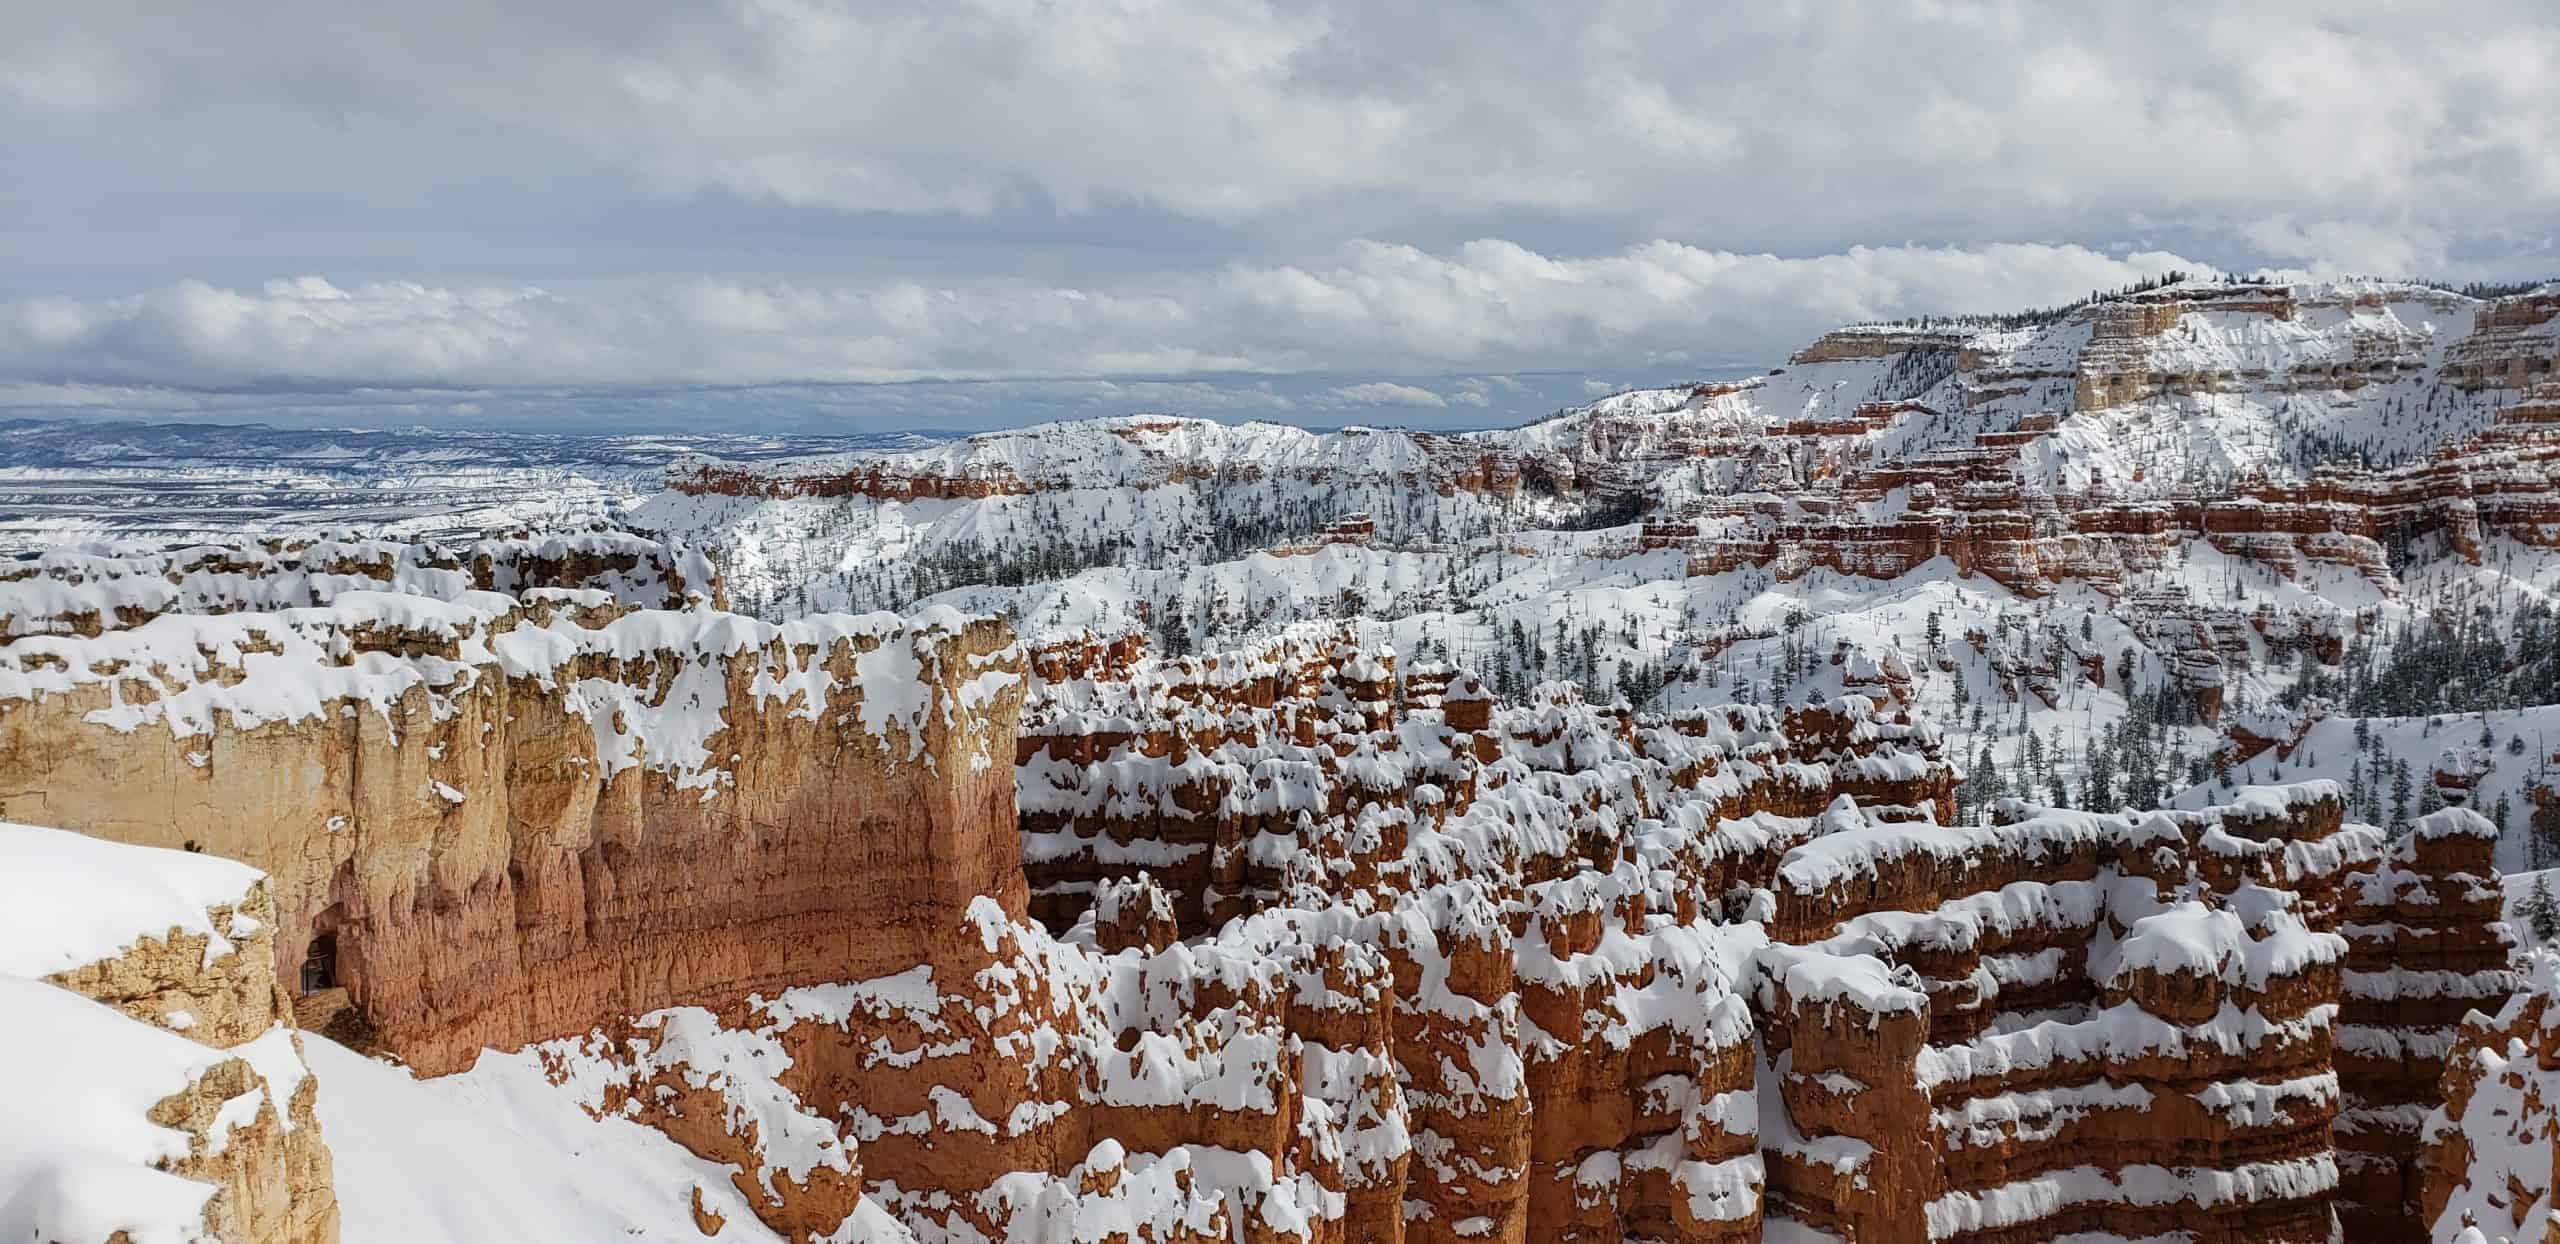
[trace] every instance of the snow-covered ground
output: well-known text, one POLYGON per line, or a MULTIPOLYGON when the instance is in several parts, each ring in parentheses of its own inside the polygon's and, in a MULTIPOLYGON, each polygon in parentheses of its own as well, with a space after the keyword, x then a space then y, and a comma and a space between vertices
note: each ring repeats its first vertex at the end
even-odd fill
POLYGON ((191 853, 125 845, 57 829, 0 822, 0 1067, 9 1076, 0 1135, 0 1239, 133 1240, 140 1244, 198 1240, 213 1186, 169 1169, 191 1157, 215 1156, 264 1114, 283 1119, 306 1073, 289 1028, 280 1024, 232 1049, 216 1049, 185 1037, 197 1019, 180 1009, 147 1023, 44 979, 124 955, 145 939, 204 938, 207 967, 240 952, 237 940, 257 935, 257 921, 237 912, 217 925, 212 912, 239 904, 262 874, 236 862, 191 853), (199 1137, 154 1117, 155 1106, 191 1091, 221 1092, 218 1109, 199 1137), (247 1082, 216 1090, 210 1075, 237 1057, 253 1071, 247 1082))
MULTIPOLYGON (((676 1244, 708 1238, 732 1244, 782 1239, 756 1219, 728 1177, 729 1168, 694 1157, 658 1130, 617 1118, 592 1118, 567 1091, 548 1082, 535 1054, 489 1052, 467 1073, 421 1081, 395 1065, 360 1055, 316 1034, 303 1035, 307 1057, 320 1080, 319 1117, 334 1156, 343 1238, 353 1244, 476 1244, 505 1239, 570 1242, 643 1241, 676 1244), (695 1196, 723 1225, 707 1237, 694 1218, 695 1196)), ((903 1244, 913 1238, 889 1216, 867 1205, 836 1238, 836 1244, 903 1244)))
POLYGON ((612 517, 657 487, 668 464, 688 454, 711 452, 746 462, 861 447, 906 448, 926 441, 923 436, 591 436, 439 430, 304 430, 235 425, 0 420, 0 554, 74 541, 116 538, 193 539, 242 534, 359 526, 372 534, 417 537, 469 537, 521 528, 556 529, 612 517))

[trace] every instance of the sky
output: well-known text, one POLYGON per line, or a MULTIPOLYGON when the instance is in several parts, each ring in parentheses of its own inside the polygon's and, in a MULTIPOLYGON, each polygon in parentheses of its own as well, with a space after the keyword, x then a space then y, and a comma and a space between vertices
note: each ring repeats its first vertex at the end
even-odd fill
POLYGON ((964 430, 1127 411, 1436 427, 1512 424, 1617 388, 1762 371, 1839 322, 2050 305, 2169 270, 2508 280, 2560 275, 2560 12, 2543 3, 2221 5, 1490 3, 1462 5, 764 0, 241 0, 229 3, 0 4, 0 415, 627 430, 964 430))

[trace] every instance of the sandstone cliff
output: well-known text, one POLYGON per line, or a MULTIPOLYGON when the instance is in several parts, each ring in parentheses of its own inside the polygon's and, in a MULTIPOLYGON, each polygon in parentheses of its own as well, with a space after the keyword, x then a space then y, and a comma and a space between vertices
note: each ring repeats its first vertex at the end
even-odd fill
POLYGON ((699 606, 681 612, 465 590, 452 598, 371 589, 335 591, 324 606, 204 615, 166 613, 91 637, 31 635, 0 648, 0 813, 136 842, 196 848, 253 863, 271 876, 281 977, 342 988, 386 1043, 424 1071, 454 1070, 485 1045, 509 1048, 677 1002, 729 1002, 750 992, 871 975, 933 960, 968 902, 983 894, 1020 908, 1008 760, 1021 657, 1000 626, 943 613, 909 624, 884 616, 769 625, 699 606))

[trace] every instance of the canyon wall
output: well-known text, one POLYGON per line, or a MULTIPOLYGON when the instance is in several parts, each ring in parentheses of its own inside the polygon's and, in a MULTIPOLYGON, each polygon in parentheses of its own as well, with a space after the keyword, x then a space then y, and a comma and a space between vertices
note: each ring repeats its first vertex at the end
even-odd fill
POLYGON ((277 971, 305 993, 343 994, 389 1046, 428 1073, 463 1067, 482 1046, 511 1048, 682 1001, 727 1003, 752 992, 862 977, 934 960, 975 897, 1021 908, 1008 761, 1022 659, 1001 625, 952 615, 815 618, 777 627, 708 608, 630 609, 605 589, 417 594, 374 586, 333 585, 326 604, 261 612, 164 613, 95 636, 33 634, 0 648, 0 815, 243 859, 267 872, 278 911, 277 971))
POLYGON ((2013 809, 2010 823, 1983 830, 1853 830, 1814 841, 1781 865, 1774 936, 1788 948, 1764 958, 1770 1044, 1784 1059, 1779 1085, 1798 1136, 1770 1146, 1772 1193, 1810 1222, 1858 1240, 2019 1239, 2095 1230, 2137 1238, 2182 1231, 2204 1238, 2329 1240, 2336 1175, 2329 1134, 2340 1091, 2327 1057, 2344 942, 2328 930, 2342 874, 2377 854, 2377 831, 2341 828, 2333 790, 2251 791, 2240 805, 2190 817, 2125 818, 2013 809))
MULTIPOLYGON (((1299 626, 1240 649, 1155 659, 1117 634, 1021 649, 1002 625, 942 611, 760 623, 695 600, 657 609, 628 566, 554 559, 504 593, 425 554, 390 550, 353 571, 271 566, 272 589, 230 583, 198 555, 117 569, 65 557, 15 581, 23 634, 0 647, 0 814, 249 860, 268 878, 187 919, 237 929, 217 982, 165 983, 210 946, 181 934, 57 980, 148 1020, 186 1009, 218 1045, 286 1014, 367 1037, 430 1074, 464 1067, 482 1046, 531 1047, 560 1090, 595 1114, 647 1124, 718 1166, 764 1225, 798 1240, 894 1220, 929 1236, 1099 1240, 1728 1241, 1808 1228, 1855 1241, 2026 1240, 2093 1231, 2222 1239, 2408 1238, 2418 1112, 2467 1002, 2494 1003, 2504 969, 2476 816, 2444 812, 2391 852, 2322 784, 2257 789, 2205 812, 2109 815, 2006 806, 1994 827, 1950 828, 1955 771, 1911 709, 1911 671, 1838 648, 1820 702, 1654 715, 1593 703, 1564 683, 1501 705, 1465 672, 1358 643, 1355 628, 1299 626), (103 610, 73 588, 112 581, 140 603, 103 610)), ((203 1167, 262 1239, 325 1239, 318 1131, 282 1125, 245 1176, 203 1167)), ((2068 645, 2012 663, 2021 687, 2089 673, 2068 645)))
POLYGON ((2138 1238, 2179 1232, 2203 1239, 2329 1240, 2334 1211, 2353 1240, 2420 1239, 2407 1210, 2416 1089, 2474 998, 2504 996, 2504 947, 2493 915, 2473 901, 2488 841, 2468 814, 2449 810, 2388 854, 2379 830, 2341 824, 2342 799, 2332 783, 2248 789, 2229 807, 2129 817, 2003 807, 2004 823, 1985 829, 1851 827, 1793 850, 1778 869, 1773 949, 1761 957, 1763 1027, 1789 1126, 1762 1126, 1772 1209, 1853 1240, 2011 1240, 2093 1231, 2138 1238), (2402 967, 2378 962, 2396 944, 2414 956, 2402 967))

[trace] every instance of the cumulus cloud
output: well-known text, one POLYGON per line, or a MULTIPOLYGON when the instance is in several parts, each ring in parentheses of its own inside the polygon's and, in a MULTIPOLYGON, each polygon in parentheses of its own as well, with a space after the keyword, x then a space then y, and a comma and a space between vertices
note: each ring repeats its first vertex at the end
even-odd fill
POLYGON ((1443 409, 1449 405, 1448 400, 1428 388, 1400 383, 1380 381, 1336 387, 1332 393, 1346 402, 1357 405, 1392 406, 1443 409))
MULTIPOLYGON (((1238 262, 1208 273, 1149 273, 1077 286, 1009 280, 937 285, 904 280, 824 286, 697 279, 564 288, 291 278, 244 290, 191 281, 132 295, 99 298, 39 297, 0 304, 0 381, 104 386, 641 386, 1040 380, 1119 384, 1131 405, 1188 405, 1204 399, 1182 381, 1244 373, 1450 374, 1605 366, 1623 371, 1770 363, 1837 323, 1869 318, 2044 305, 2195 263, 2165 252, 2113 256, 2077 246, 1885 247, 1798 258, 1737 254, 1659 241, 1591 257, 1555 256, 1488 239, 1439 253, 1379 242, 1352 243, 1321 262, 1280 265, 1238 262)), ((1372 404, 1447 406, 1449 399, 1429 389, 1383 381, 1347 385, 1337 396, 1372 404)), ((1273 406, 1286 399, 1247 392, 1220 400, 1273 406)), ((1493 385, 1460 386, 1461 402, 1493 385)))
POLYGON ((514 136, 676 192, 712 188, 784 203, 867 212, 985 214, 1024 204, 1078 214, 1130 201, 1209 221, 1260 221, 1321 207, 1375 225, 1437 207, 1629 222, 1644 233, 1764 247, 1826 246, 1956 220, 1971 238, 2080 236, 2161 226, 2239 234, 2317 203, 2323 220, 2546 229, 2560 178, 2560 29, 2534 0, 2488 0, 2460 6, 2343 6, 2312 0, 2237 6, 2056 7, 2022 1, 1877 7, 1848 22, 1827 6, 1496 3, 1454 23, 1435 9, 1276 0, 1123 0, 1065 10, 984 0, 911 7, 816 0, 578 0, 371 7, 357 36, 333 0, 179 6, 102 2, 0 7, 0 95, 58 113, 163 116, 175 109, 236 114, 236 154, 271 147, 261 116, 514 136))

